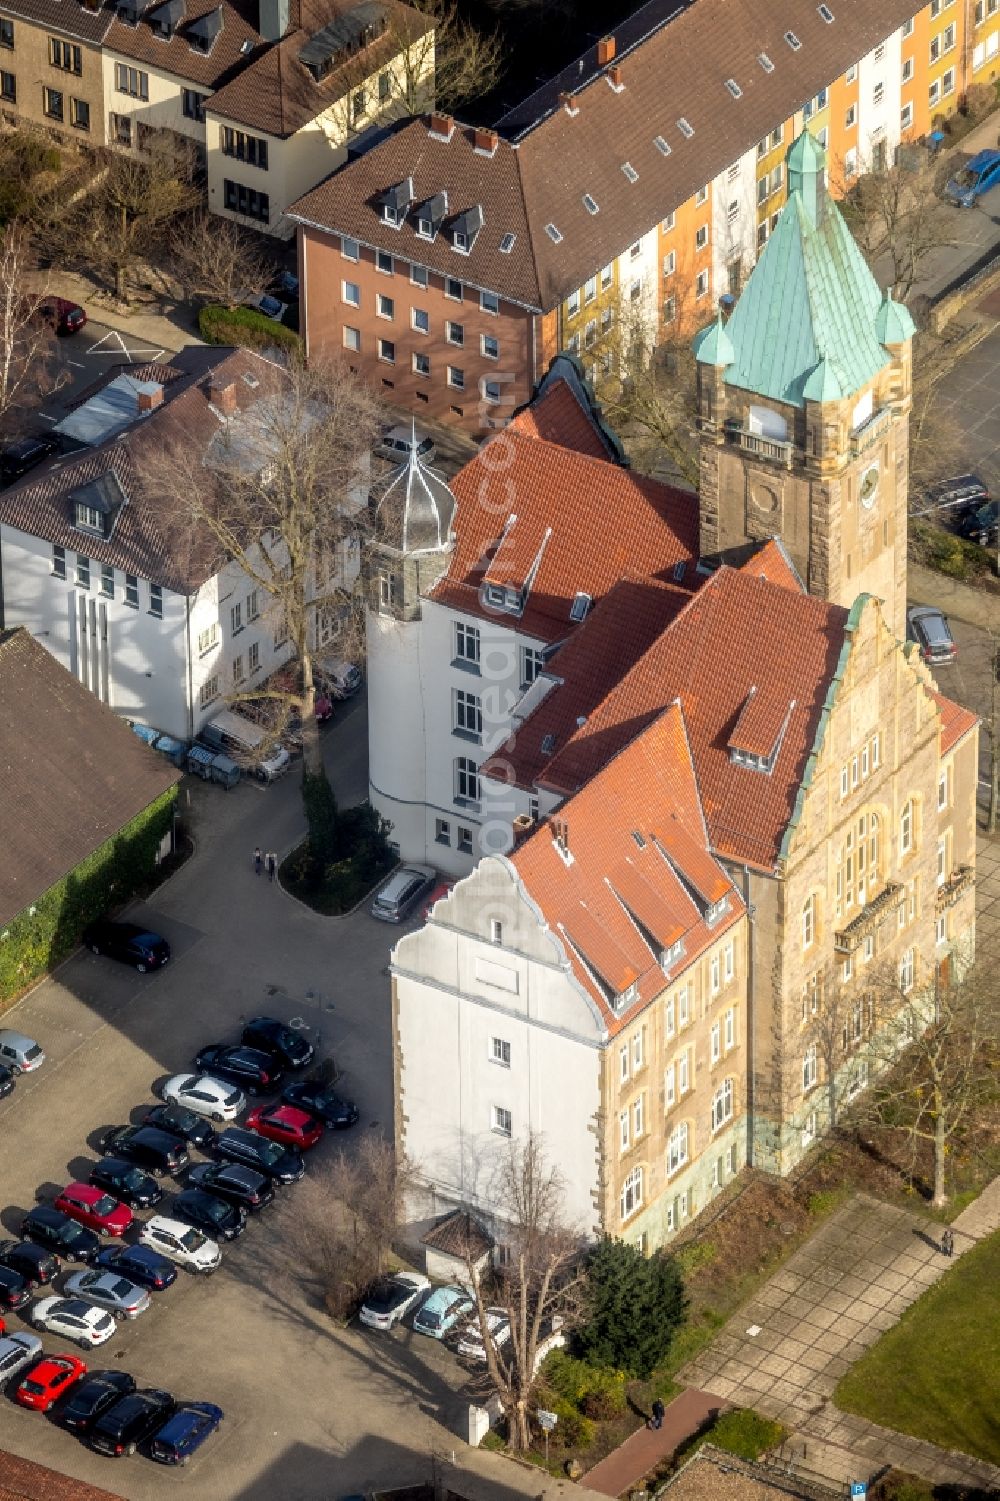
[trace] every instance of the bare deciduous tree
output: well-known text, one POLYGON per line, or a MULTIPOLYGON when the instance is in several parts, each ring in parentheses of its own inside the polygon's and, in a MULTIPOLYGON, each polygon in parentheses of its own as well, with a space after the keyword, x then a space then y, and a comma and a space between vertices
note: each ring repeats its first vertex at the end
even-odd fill
POLYGON ((257 291, 265 284, 272 271, 272 264, 256 239, 239 225, 228 219, 200 210, 177 226, 171 236, 170 247, 175 273, 189 293, 229 308, 236 306, 249 292, 257 291))
POLYGON ((555 1320, 562 1319, 568 1326, 579 1313, 585 1288, 585 1247, 582 1236, 563 1222, 563 1184, 558 1170, 548 1165, 540 1140, 532 1134, 522 1143, 513 1143, 498 1165, 489 1198, 505 1241, 505 1260, 500 1266, 483 1269, 470 1254, 466 1259, 468 1280, 486 1356, 486 1381, 501 1403, 506 1422, 509 1447, 519 1451, 531 1446, 530 1409, 538 1377, 539 1346, 555 1320), (509 1322, 510 1336, 498 1346, 491 1335, 488 1309, 502 1307, 509 1322))
POLYGON ((802 998, 803 1049, 814 1048, 819 1079, 825 1096, 827 1127, 832 1130, 839 1124, 844 1106, 854 1099, 867 1082, 870 1069, 869 1050, 875 1019, 875 1001, 869 990, 859 991, 842 982, 843 961, 832 957, 825 967, 813 976, 802 998))
POLYGON ((341 1150, 330 1165, 321 1188, 311 1179, 297 1190, 296 1223, 300 1230, 304 1262, 321 1287, 326 1310, 337 1318, 348 1318, 372 1283, 387 1270, 393 1242, 399 1229, 408 1168, 398 1161, 391 1146, 378 1136, 366 1136, 350 1156, 341 1150))
POLYGON ((53 370, 54 333, 41 314, 45 293, 26 289, 26 285, 32 265, 27 233, 23 227, 15 223, 7 227, 0 238, 0 430, 8 436, 15 431, 27 413, 45 396, 52 393, 62 381, 53 370))
POLYGON ((841 205, 844 218, 874 271, 892 286, 897 299, 903 302, 912 291, 930 254, 955 243, 955 212, 943 200, 936 186, 936 167, 931 157, 909 157, 891 166, 872 165, 851 183, 841 205))

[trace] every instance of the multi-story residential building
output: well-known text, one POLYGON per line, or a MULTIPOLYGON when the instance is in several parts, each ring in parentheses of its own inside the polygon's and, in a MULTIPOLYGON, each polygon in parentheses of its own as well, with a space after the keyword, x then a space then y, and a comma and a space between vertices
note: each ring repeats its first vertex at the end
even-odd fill
MULTIPOLYGON (((0 627, 23 625, 80 681, 115 712, 184 740, 192 739, 230 695, 252 691, 293 654, 283 622, 258 584, 235 561, 218 567, 218 546, 182 544, 176 519, 177 499, 156 486, 156 462, 176 444, 203 449, 207 466, 213 462, 214 445, 230 437, 252 455, 258 429, 245 419, 281 378, 281 371, 252 352, 191 348, 174 357, 171 365, 131 366, 115 372, 58 427, 64 444, 75 451, 0 495, 0 627)), ((347 589, 358 575, 358 555, 346 545, 336 565, 347 589)))
POLYGON ((737 293, 776 222, 786 195, 784 156, 791 141, 807 126, 828 153, 832 188, 839 196, 863 170, 893 162, 899 143, 927 134, 936 118, 955 109, 968 87, 1000 76, 1000 10, 994 1, 933 0, 915 12, 912 0, 804 5, 791 20, 767 0, 748 0, 736 29, 720 0, 679 7, 670 0, 651 0, 487 131, 438 115, 403 126, 296 203, 307 349, 340 348, 399 404, 481 434, 504 420, 527 398, 556 351, 578 352, 593 377, 600 373, 617 319, 641 317, 650 341, 684 337, 706 321, 720 296, 737 293), (469 320, 472 336, 457 348, 449 343, 448 326, 469 320))
POLYGON ((395 0, 357 0, 353 5, 334 0, 256 0, 248 5, 225 0, 118 0, 112 5, 70 3, 65 12, 44 0, 16 0, 8 16, 0 13, 0 103, 7 114, 76 134, 89 142, 142 153, 174 143, 192 151, 206 178, 208 208, 275 235, 289 238, 295 227, 284 215, 289 204, 347 160, 348 147, 360 136, 407 111, 430 107, 433 101, 433 29, 424 16, 395 0))

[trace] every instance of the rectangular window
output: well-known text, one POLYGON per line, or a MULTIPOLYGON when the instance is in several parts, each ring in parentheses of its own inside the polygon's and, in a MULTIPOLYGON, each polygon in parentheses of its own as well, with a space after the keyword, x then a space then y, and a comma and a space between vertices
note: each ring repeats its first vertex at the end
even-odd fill
POLYGON ((61 122, 64 117, 64 97, 61 91, 45 87, 43 91, 44 111, 48 117, 61 122))
POLYGON ((499 299, 497 294, 491 292, 483 291, 480 294, 480 305, 481 311, 493 314, 498 314, 499 310, 499 299))
POLYGON ((446 277, 444 287, 444 294, 446 298, 461 303, 463 300, 463 283, 459 280, 454 278, 446 277))
POLYGON ((499 357, 499 340, 493 336, 483 334, 481 337, 481 352, 484 358, 495 360, 499 357))
POLYGON ((665 1104, 667 1108, 671 1107, 675 1102, 676 1095, 675 1078, 675 1069, 672 1063, 665 1071, 664 1080, 664 1092, 665 1104))
POLYGON ((10 103, 16 103, 17 96, 16 87, 16 78, 14 74, 8 71, 0 70, 0 99, 10 103))
POLYGON ((901 109, 900 124, 901 130, 906 130, 911 127, 913 120, 913 107, 912 103, 908 103, 901 109))
POLYGON ((429 314, 426 310, 414 307, 411 307, 411 326, 413 330, 426 334, 430 332, 430 321, 429 314))
POLYGON ((391 275, 394 274, 394 263, 392 255, 384 251, 378 250, 376 253, 376 269, 379 273, 391 275))
POLYGON ((342 337, 343 347, 350 352, 360 352, 361 348, 361 333, 358 328, 345 325, 342 330, 342 337))
POLYGON ((633 1069, 634 1073, 640 1071, 644 1065, 644 1030, 640 1029, 633 1038, 632 1045, 633 1069))
POLYGON ((492 1130, 496 1133, 508 1137, 512 1136, 512 1116, 510 1111, 503 1107, 494 1105, 492 1109, 492 1130))
POLYGON ((677 1071, 678 1093, 682 1096, 690 1089, 689 1062, 689 1051, 682 1052, 677 1061, 677 1071))
POLYGON ((644 1128, 643 1101, 643 1096, 640 1095, 633 1105, 633 1139, 637 1140, 642 1136, 644 1128))
POLYGON ((394 299, 390 296, 379 293, 376 298, 376 312, 378 317, 388 320, 394 319, 394 299))
POLYGON ((259 670, 260 664, 260 651, 259 642, 253 642, 248 649, 248 670, 252 674, 259 670))
POLYGON ((682 1029, 688 1024, 690 1017, 690 994, 688 986, 684 985, 677 991, 678 1028, 682 1029))
POLYGON ((415 352, 412 355, 411 363, 413 372, 423 377, 430 377, 430 360, 429 356, 415 352))
POLYGON ((341 284, 341 291, 342 301, 346 304, 353 307, 359 308, 361 304, 361 290, 359 284, 353 282, 348 280, 343 280, 341 284))
POLYGON ((71 123, 77 130, 90 131, 90 107, 89 102, 75 98, 71 98, 70 105, 70 113, 71 123))
POLYGON ((139 603, 138 590, 138 577, 127 573, 125 575, 125 604, 134 608, 138 608, 139 603))
POLYGON ((641 1207, 643 1200, 643 1175, 641 1167, 635 1167, 627 1177, 622 1187, 620 1198, 620 1218, 624 1220, 629 1217, 641 1207))
POLYGON ((481 637, 479 628, 458 621, 455 626, 455 658, 463 663, 472 664, 478 667, 480 659, 480 649, 481 637))
POLYGON ((392 364, 395 364, 395 345, 393 341, 381 338, 378 341, 378 357, 381 361, 392 364))
POLYGON ((627 1081, 629 1077, 630 1067, 630 1056, 629 1049, 627 1044, 623 1044, 619 1050, 619 1072, 620 1082, 623 1083, 627 1081))
POLYGON ((218 644, 218 624, 214 623, 199 633, 197 639, 198 655, 203 656, 218 644))
POLYGON ((116 63, 116 88, 118 92, 146 101, 149 97, 148 88, 148 73, 122 63, 116 63))
POLYGON ((224 205, 227 210, 267 224, 270 220, 269 195, 228 179, 224 179, 224 205))
POLYGON ((204 124, 205 116, 205 103, 208 96, 199 93, 186 87, 182 92, 182 111, 185 117, 204 124))
POLYGON ((447 382, 450 387, 457 390, 463 390, 465 385, 464 369, 449 365, 447 368, 447 382))
POLYGON ((11 51, 14 47, 14 24, 13 20, 6 17, 0 17, 0 46, 11 51))
POLYGON ((941 84, 942 97, 947 97, 954 91, 955 85, 955 72, 954 68, 950 68, 942 75, 941 84))
POLYGON ((735 1046, 736 1016, 735 1008, 730 1007, 724 1014, 724 1047, 727 1052, 735 1046))
POLYGON ((450 846, 450 825, 448 821, 438 818, 435 822, 435 842, 439 844, 450 846))
POLYGON ((901 990, 905 995, 913 988, 914 978, 914 948, 909 948, 902 956, 899 969, 899 981, 901 990))
POLYGON ((480 739, 482 731, 482 712, 480 696, 457 688, 454 692, 454 713, 453 730, 480 739))
POLYGON ((105 597, 114 598, 114 588, 115 572, 113 567, 108 565, 102 565, 101 572, 101 592, 105 597))
POLYGON ((491 1046, 490 1057, 492 1062, 502 1067, 511 1068, 511 1044, 508 1040, 495 1036, 491 1040, 491 1046))
POLYGON ((66 551, 64 547, 57 544, 53 544, 52 570, 53 576, 59 579, 65 580, 67 576, 66 555, 66 551))
POLYGON ((713 1096, 712 1109, 712 1130, 715 1131, 732 1119, 733 1113, 733 1079, 726 1079, 713 1096))
POLYGON ((341 237, 341 252, 342 258, 356 264, 359 260, 360 254, 360 247, 357 241, 348 237, 341 237))
POLYGON ((476 762, 466 757, 458 757, 455 761, 455 798, 456 802, 478 804, 480 797, 479 769, 476 762))
POLYGON ((625 1152, 630 1144, 630 1117, 628 1108, 620 1113, 619 1120, 619 1141, 620 1151, 625 1152))
POLYGON ((704 249, 708 242, 709 233, 707 225, 702 225, 696 230, 695 240, 696 250, 704 249))
POLYGON ((939 888, 945 884, 947 877, 947 837, 943 836, 938 840, 937 849, 936 878, 936 884, 939 888))
POLYGON ((356 127, 363 118, 367 111, 366 91, 362 88, 353 91, 350 96, 350 122, 352 127, 356 127))
POLYGON ((214 675, 205 681, 200 688, 199 697, 201 707, 205 707, 211 702, 219 696, 219 679, 218 675, 214 675))
POLYGON ((718 953, 712 956, 710 964, 710 975, 711 993, 713 997, 719 993, 721 986, 721 974, 720 957, 718 953))
POLYGON ((947 808, 949 800, 948 793, 948 773, 947 769, 943 769, 939 775, 937 797, 937 805, 939 810, 947 808))
POLYGON ((524 645, 521 649, 521 687, 525 688, 535 681, 544 664, 543 654, 540 650, 524 645))
POLYGON ((82 75, 82 48, 78 45, 53 37, 49 37, 49 61, 54 68, 72 73, 78 76, 82 75))
POLYGON ((710 1041, 710 1056, 712 1064, 718 1062, 721 1055, 721 1024, 717 1021, 711 1026, 710 1041))
POLYGON ((390 71, 383 71, 378 76, 378 99, 380 104, 384 104, 390 99, 392 90, 392 79, 390 71))
POLYGON ((223 125, 222 130, 222 151, 224 155, 264 170, 268 169, 268 146, 266 140, 223 125))
POLYGON ((76 581, 78 586, 85 589, 89 589, 90 585, 90 559, 82 555, 77 555, 76 570, 76 581))
POLYGON ((936 917, 935 934, 935 941, 938 946, 947 943, 947 913, 942 913, 936 917))
POLYGON ((807 1049, 803 1059, 802 1080, 803 1092, 809 1091, 817 1082, 817 1047, 814 1042, 807 1049))
POLYGON ((231 607, 230 613, 231 621, 231 632, 234 636, 242 631, 243 627, 242 610, 242 603, 237 603, 231 607))
POLYGON ((695 284, 696 294, 696 298, 701 298, 708 294, 710 286, 710 274, 707 269, 698 273, 695 284))
POLYGON ((411 264, 410 269, 410 284, 416 286, 426 289, 428 285, 428 272, 425 267, 415 264, 411 264))
POLYGON ((674 996, 669 996, 665 1003, 665 1014, 664 1014, 666 1034, 668 1038, 674 1036, 676 1031, 675 1020, 675 1015, 676 1005, 674 996))
POLYGON ((244 660, 242 654, 238 654, 234 659, 232 663, 232 675, 234 685, 237 685, 243 681, 245 675, 244 670, 244 660))
POLYGON ((730 940, 725 947, 723 955, 724 963, 724 980, 727 984, 734 978, 735 958, 734 942, 730 940))
POLYGON ((687 1122, 683 1122, 674 1129, 668 1140, 667 1153, 667 1166, 668 1174, 676 1173, 688 1161, 689 1143, 689 1128, 687 1122))

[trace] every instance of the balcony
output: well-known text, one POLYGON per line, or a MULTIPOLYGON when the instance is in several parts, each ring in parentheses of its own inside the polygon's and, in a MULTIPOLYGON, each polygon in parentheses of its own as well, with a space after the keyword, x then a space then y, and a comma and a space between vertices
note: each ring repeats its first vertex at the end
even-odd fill
POLYGON ((935 906, 938 913, 947 908, 953 906, 962 894, 975 886, 975 871, 970 865, 961 865, 953 871, 951 875, 936 891, 935 906))
POLYGON ((851 457, 858 457, 878 441, 887 430, 892 420, 892 408, 884 407, 869 418, 851 434, 851 457))
POLYGON ((725 431, 727 441, 735 444, 755 455, 775 462, 787 469, 791 469, 793 448, 792 442, 772 439, 750 432, 741 425, 738 420, 726 421, 725 431))
POLYGON ((834 948, 838 953, 851 954, 859 948, 866 937, 871 935, 905 902, 906 894, 903 884, 889 882, 879 894, 869 901, 855 919, 845 928, 834 933, 834 948))

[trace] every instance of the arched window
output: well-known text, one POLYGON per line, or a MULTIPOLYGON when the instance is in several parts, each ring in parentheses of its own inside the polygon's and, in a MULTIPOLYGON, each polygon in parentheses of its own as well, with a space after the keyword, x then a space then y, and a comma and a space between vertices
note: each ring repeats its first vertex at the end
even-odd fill
POLYGON ((802 945, 803 949, 808 949, 813 943, 815 939, 816 918, 815 905, 815 895, 810 895, 802 909, 801 919, 802 945))
POLYGON ((882 856, 880 819, 876 812, 865 812, 854 819, 841 848, 836 873, 836 908, 838 917, 864 906, 879 883, 882 856))

